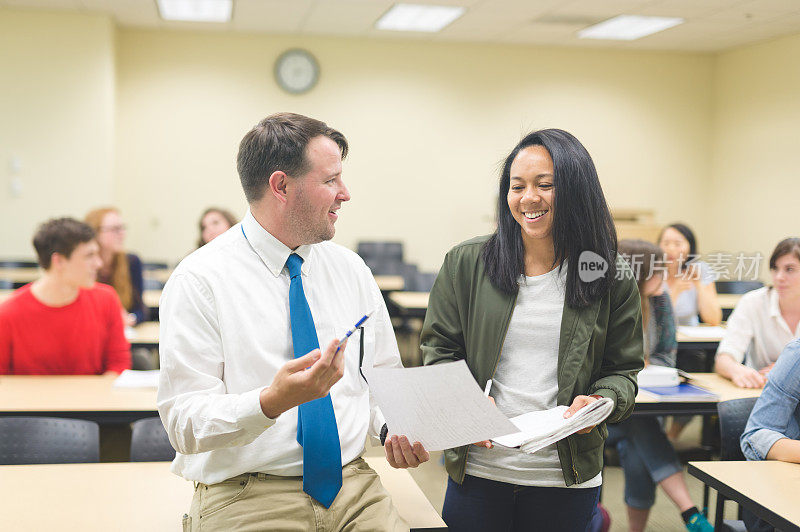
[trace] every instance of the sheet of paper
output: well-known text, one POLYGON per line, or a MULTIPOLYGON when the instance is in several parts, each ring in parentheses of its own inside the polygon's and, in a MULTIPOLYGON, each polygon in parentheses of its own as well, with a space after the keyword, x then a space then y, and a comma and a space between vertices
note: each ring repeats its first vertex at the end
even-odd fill
POLYGON ((411 368, 363 368, 370 390, 386 419, 390 435, 406 435, 411 442, 418 441, 429 451, 448 449, 516 432, 518 428, 487 399, 469 371, 464 361, 411 368))
POLYGON ((113 385, 114 387, 131 388, 157 388, 159 379, 159 370, 140 371, 136 370, 124 370, 115 380, 113 385))
POLYGON ((722 338, 725 334, 725 328, 718 326, 678 326, 678 332, 687 336, 695 338, 712 339, 717 339, 722 338))

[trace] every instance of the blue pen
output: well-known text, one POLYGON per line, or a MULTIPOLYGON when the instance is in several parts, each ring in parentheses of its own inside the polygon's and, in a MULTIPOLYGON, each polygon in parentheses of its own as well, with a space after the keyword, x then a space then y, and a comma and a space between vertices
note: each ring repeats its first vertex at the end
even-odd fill
POLYGON ((357 321, 353 328, 352 328, 346 332, 343 338, 339 342, 335 354, 337 353, 344 342, 370 317, 373 312, 372 310, 365 315, 357 321))

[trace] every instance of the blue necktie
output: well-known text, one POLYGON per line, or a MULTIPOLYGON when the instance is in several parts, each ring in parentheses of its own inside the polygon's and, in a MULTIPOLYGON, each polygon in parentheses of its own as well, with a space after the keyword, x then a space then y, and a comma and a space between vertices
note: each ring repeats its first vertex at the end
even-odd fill
MULTIPOLYGON (((332 504, 342 486, 342 471, 340 441, 330 394, 321 398, 301 404, 298 410, 297 441, 303 448, 303 490, 327 508, 332 504)), ((304 293, 301 274, 301 267, 303 260, 299 255, 291 254, 286 263, 290 276, 289 298, 291 331, 295 358, 303 356, 311 351, 320 347, 310 309, 304 293)))

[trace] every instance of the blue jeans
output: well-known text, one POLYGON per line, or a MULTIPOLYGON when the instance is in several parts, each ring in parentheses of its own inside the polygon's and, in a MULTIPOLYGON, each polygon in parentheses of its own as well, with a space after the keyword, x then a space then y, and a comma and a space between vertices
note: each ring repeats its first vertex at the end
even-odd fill
POLYGON ((572 532, 585 530, 597 502, 599 488, 561 488, 521 486, 467 475, 461 486, 449 479, 442 515, 451 532, 526 532, 539 530, 549 532, 572 532))
POLYGON ((625 478, 624 500, 628 506, 639 509, 650 509, 654 504, 657 484, 668 477, 683 470, 673 447, 663 430, 657 418, 648 416, 646 417, 631 417, 621 423, 608 425, 609 435, 606 444, 616 445, 625 478))

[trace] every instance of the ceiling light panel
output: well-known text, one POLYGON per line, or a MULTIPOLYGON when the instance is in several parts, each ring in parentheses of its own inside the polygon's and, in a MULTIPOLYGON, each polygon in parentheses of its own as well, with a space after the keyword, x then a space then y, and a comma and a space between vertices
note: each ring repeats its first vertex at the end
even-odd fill
POLYGON ((432 32, 438 32, 465 13, 465 8, 458 6, 445 6, 406 4, 395 5, 377 21, 375 27, 380 30, 401 31, 432 32))
POLYGON ((232 0, 157 0, 160 15, 164 20, 177 21, 206 22, 214 22, 221 23, 231 21, 232 5, 232 0))
POLYGON ((685 19, 672 17, 661 17, 626 15, 620 15, 579 31, 578 36, 583 39, 630 40, 635 40, 667 29, 683 23, 685 19))

